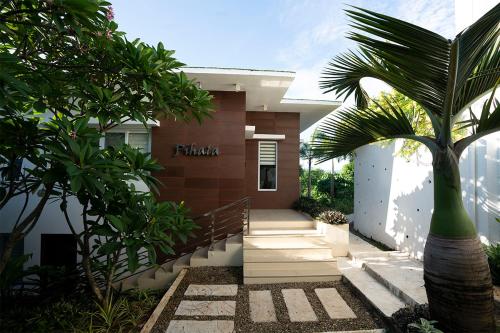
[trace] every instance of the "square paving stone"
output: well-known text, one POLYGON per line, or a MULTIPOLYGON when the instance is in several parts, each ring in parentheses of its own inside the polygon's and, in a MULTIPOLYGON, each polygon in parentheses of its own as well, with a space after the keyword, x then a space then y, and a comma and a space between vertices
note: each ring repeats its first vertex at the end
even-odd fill
POLYGON ((273 322, 277 321, 275 310, 270 290, 249 290, 249 301, 251 320, 254 322, 273 322))
POLYGON ((318 321, 317 317, 308 300, 303 289, 283 289, 282 292, 291 322, 295 322, 318 321))
POLYGON ((330 317, 330 318, 335 319, 356 318, 355 314, 352 310, 347 304, 335 288, 316 288, 315 291, 323 306, 330 317))
POLYGON ((238 285, 234 284, 222 285, 204 285, 192 284, 188 286, 188 287, 184 295, 187 296, 236 296, 238 289, 238 285))
POLYGON ((193 316, 235 316, 236 301, 193 301, 183 300, 179 305, 174 315, 193 316))
POLYGON ((215 333, 213 332, 222 333, 232 333, 234 330, 234 321, 224 320, 198 321, 196 320, 171 320, 167 329, 165 333, 215 333))

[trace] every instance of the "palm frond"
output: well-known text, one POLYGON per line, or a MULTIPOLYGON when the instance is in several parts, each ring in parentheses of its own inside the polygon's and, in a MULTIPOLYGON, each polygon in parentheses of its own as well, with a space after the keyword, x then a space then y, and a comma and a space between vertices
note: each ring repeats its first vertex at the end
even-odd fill
POLYGON ((460 112, 464 110, 476 99, 492 89, 500 75, 500 41, 497 39, 496 43, 492 44, 489 50, 483 56, 469 77, 456 96, 454 105, 453 114, 456 115, 460 115, 460 112))
POLYGON ((412 139, 426 144, 431 150, 435 149, 435 144, 432 138, 420 136, 416 135, 410 120, 399 106, 387 101, 390 107, 386 108, 377 103, 378 110, 367 109, 348 108, 335 113, 324 121, 318 128, 312 144, 314 153, 317 159, 318 163, 347 154, 364 145, 383 140, 390 139, 401 138, 412 139))
POLYGON ((352 26, 364 34, 353 32, 348 37, 360 44, 360 54, 351 52, 335 58, 329 63, 320 82, 320 86, 328 92, 333 91, 339 94, 348 96, 354 92, 358 108, 364 108, 368 104, 365 94, 360 85, 360 80, 365 77, 372 77, 382 80, 435 114, 440 115, 446 90, 450 45, 447 39, 435 33, 403 21, 367 10, 356 8, 356 10, 346 10, 353 21, 352 26))
POLYGON ((473 134, 456 142, 454 149, 458 156, 474 141, 484 136, 500 130, 500 102, 495 97, 496 88, 494 89, 491 94, 488 100, 485 101, 482 107, 480 116, 478 119, 471 111, 471 116, 469 120, 461 122, 465 125, 462 128, 472 127, 472 132, 473 134))
POLYGON ((473 73, 474 73, 484 60, 484 57, 493 52, 498 53, 498 42, 500 30, 500 4, 497 5, 457 36, 456 41, 458 44, 457 75, 456 84, 456 91, 460 91, 466 84, 473 73))

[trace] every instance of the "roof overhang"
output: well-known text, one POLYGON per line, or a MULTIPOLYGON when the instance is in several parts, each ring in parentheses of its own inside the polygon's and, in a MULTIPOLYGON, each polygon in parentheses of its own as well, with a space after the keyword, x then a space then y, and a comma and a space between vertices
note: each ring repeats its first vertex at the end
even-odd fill
POLYGON ((325 100, 299 99, 283 98, 295 77, 295 73, 290 71, 259 70, 230 68, 198 67, 183 67, 182 70, 189 78, 194 80, 200 84, 201 88, 211 91, 246 91, 246 111, 271 112, 291 112, 300 113, 300 131, 302 132, 340 106, 342 102, 325 100))

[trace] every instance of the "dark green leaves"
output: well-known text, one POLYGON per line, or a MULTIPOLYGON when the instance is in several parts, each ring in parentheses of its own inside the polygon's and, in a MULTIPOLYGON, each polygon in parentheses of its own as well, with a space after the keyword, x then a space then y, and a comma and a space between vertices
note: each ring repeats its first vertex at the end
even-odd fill
POLYGON ((427 30, 403 21, 367 10, 356 8, 358 10, 347 10, 348 16, 353 20, 352 27, 363 33, 353 32, 348 37, 360 44, 359 53, 350 52, 339 56, 333 59, 325 70, 320 85, 326 92, 333 91, 341 95, 348 95, 355 93, 357 106, 364 109, 367 105, 367 97, 360 85, 360 80, 364 77, 372 77, 382 80, 436 114, 441 114, 447 80, 447 71, 449 60, 449 43, 445 38, 427 30))
MULTIPOLYGON (((433 151, 438 143, 441 149, 453 147, 452 132, 453 124, 463 117, 462 111, 479 97, 491 90, 496 83, 500 74, 500 5, 497 5, 453 40, 449 40, 435 33, 401 20, 367 10, 355 7, 346 11, 352 21, 351 26, 355 29, 347 36, 359 45, 358 52, 348 52, 335 57, 325 69, 320 85, 325 91, 347 96, 354 94, 359 112, 353 109, 342 112, 339 116, 325 121, 318 136, 317 152, 323 156, 339 156, 365 144, 385 138, 413 135, 411 138, 426 144, 433 151), (397 127, 395 121, 400 121, 403 126, 407 121, 397 116, 395 111, 392 116, 387 113, 376 116, 367 111, 368 98, 359 81, 365 77, 371 77, 384 81, 399 92, 419 104, 430 118, 436 140, 426 137, 416 136, 397 127), (366 127, 368 132, 362 131, 366 127)), ((488 110, 479 117, 472 115, 469 121, 482 135, 498 130, 496 108, 492 111, 488 110)), ((460 152, 476 135, 460 140, 456 151, 460 152)))
MULTIPOLYGON (((473 24, 458 35, 455 42, 458 46, 457 80, 456 89, 458 91, 466 85, 467 81, 471 79, 471 75, 476 71, 475 76, 480 75, 486 75, 485 70, 494 71, 489 73, 494 75, 498 78, 500 72, 500 68, 498 68, 500 28, 500 4, 498 4, 473 24), (490 62, 492 66, 487 66, 490 62), (478 70, 478 66, 483 68, 478 70)), ((488 87, 491 89, 495 81, 488 87)))
POLYGON ((358 148, 364 145, 382 140, 397 138, 404 138, 417 140, 427 145, 432 149, 433 145, 432 139, 415 135, 412 125, 405 113, 397 104, 387 99, 386 103, 387 107, 377 103, 378 109, 374 110, 369 109, 363 110, 359 110, 354 108, 341 110, 337 112, 332 116, 326 119, 319 127, 315 135, 313 147, 315 154, 318 158, 318 163, 337 157, 345 155, 358 148))

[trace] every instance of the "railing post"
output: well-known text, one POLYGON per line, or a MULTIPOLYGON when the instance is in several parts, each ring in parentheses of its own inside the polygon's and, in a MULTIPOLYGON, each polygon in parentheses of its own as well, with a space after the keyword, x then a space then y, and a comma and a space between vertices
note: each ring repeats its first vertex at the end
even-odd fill
POLYGON ((210 231, 211 229, 210 242, 210 250, 213 250, 214 246, 214 244, 215 238, 214 240, 215 232, 215 216, 213 212, 210 215, 211 220, 210 231))

